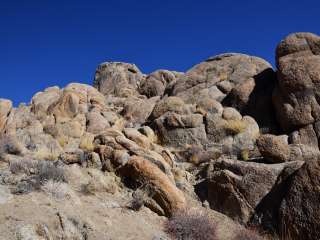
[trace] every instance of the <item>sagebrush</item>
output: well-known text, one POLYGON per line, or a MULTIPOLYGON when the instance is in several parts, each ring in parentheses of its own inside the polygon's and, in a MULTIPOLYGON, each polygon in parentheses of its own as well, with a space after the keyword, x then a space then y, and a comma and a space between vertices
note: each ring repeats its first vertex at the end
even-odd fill
POLYGON ((177 240, 218 240, 216 236, 216 225, 214 221, 205 213, 188 210, 183 210, 185 211, 180 211, 176 213, 166 222, 165 227, 166 232, 172 239, 177 240))

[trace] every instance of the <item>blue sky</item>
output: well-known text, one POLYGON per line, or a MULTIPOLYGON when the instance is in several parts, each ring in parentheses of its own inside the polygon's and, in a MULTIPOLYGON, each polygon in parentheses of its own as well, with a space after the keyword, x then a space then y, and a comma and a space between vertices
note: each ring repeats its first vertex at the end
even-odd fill
POLYGON ((299 31, 307 31, 320 34, 320 1, 275 0, 271 1, 247 0, 225 0, 221 1, 207 0, 131 0, 107 0, 103 1, 85 0, 1 0, 0 8, 0 98, 10 98, 16 105, 21 102, 29 102, 33 94, 49 86, 57 85, 62 87, 71 82, 79 82, 91 84, 96 66, 103 61, 115 61, 134 62, 145 74, 160 69, 184 71, 210 56, 225 52, 240 52, 259 56, 274 64, 274 50, 278 42, 289 33, 299 31))

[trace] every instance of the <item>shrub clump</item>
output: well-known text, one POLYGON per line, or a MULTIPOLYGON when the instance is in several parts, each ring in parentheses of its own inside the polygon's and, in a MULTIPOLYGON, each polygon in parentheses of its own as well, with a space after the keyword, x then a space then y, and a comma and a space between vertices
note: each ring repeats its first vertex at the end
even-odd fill
POLYGON ((198 212, 189 210, 183 210, 185 211, 180 211, 176 213, 166 222, 165 227, 166 232, 172 239, 177 240, 195 240, 193 239, 202 240, 217 240, 216 233, 216 225, 208 215, 202 212, 198 212))
POLYGON ((59 182, 52 180, 50 180, 46 182, 41 186, 42 191, 43 191, 54 198, 55 199, 59 200, 63 200, 67 198, 70 198, 71 192, 69 185, 63 182, 59 182))
POLYGON ((41 184, 46 182, 50 180, 57 182, 67 182, 67 181, 64 170, 62 167, 58 166, 58 162, 54 163, 46 161, 39 161, 37 167, 37 174, 38 180, 40 183, 41 184))
POLYGON ((227 131, 234 135, 236 135, 245 131, 248 126, 247 125, 244 121, 238 120, 231 120, 227 121, 227 122, 224 127, 227 131))
POLYGON ((51 181, 57 183, 58 186, 61 183, 66 183, 67 179, 63 167, 59 166, 58 162, 43 161, 29 160, 15 160, 10 162, 10 169, 11 173, 16 174, 25 174, 27 177, 17 184, 15 189, 12 192, 16 194, 24 194, 29 193, 35 190, 40 190, 42 187, 44 185, 51 181))

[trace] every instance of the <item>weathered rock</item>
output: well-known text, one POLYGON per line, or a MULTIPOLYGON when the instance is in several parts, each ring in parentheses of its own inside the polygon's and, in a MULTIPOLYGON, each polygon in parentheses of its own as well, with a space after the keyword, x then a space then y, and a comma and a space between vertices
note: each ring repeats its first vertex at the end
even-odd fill
POLYGON ((320 238, 320 209, 319 205, 320 193, 320 161, 317 158, 313 161, 306 162, 290 179, 287 192, 281 204, 279 218, 280 221, 279 230, 283 236, 290 234, 291 239, 297 240, 300 239, 304 239, 308 240, 320 238))
POLYGON ((137 181, 141 184, 145 184, 149 186, 154 194, 153 198, 157 203, 164 211, 167 216, 170 216, 176 211, 184 209, 186 206, 186 202, 185 198, 183 194, 169 179, 157 166, 145 159, 137 157, 132 157, 127 163, 121 170, 121 175, 126 178, 131 179, 131 181, 137 181))
POLYGON ((181 116, 172 112, 168 112, 159 118, 154 121, 155 128, 161 143, 175 147, 183 147, 187 144, 192 144, 201 145, 206 143, 207 139, 205 128, 205 126, 202 122, 202 116, 198 114, 189 115, 185 115, 181 116))
POLYGON ((154 108, 152 112, 151 117, 152 119, 156 119, 163 115, 167 112, 174 112, 180 114, 186 114, 190 113, 190 111, 187 105, 185 105, 184 101, 178 97, 167 97, 158 102, 154 108))
POLYGON ((137 129, 131 128, 125 128, 123 132, 124 132, 125 136, 131 140, 137 143, 140 147, 147 148, 147 149, 150 148, 151 143, 147 137, 139 132, 137 129))
POLYGON ((94 134, 97 134, 106 129, 110 127, 110 125, 108 121, 104 117, 101 113, 102 112, 94 111, 90 111, 90 112, 86 114, 86 119, 87 131, 94 134))
POLYGON ((41 118, 46 117, 48 108, 53 104, 60 98, 61 92, 59 88, 60 87, 51 87, 46 89, 42 92, 39 92, 33 96, 31 101, 32 111, 38 118, 41 118))
POLYGON ((157 70, 146 77, 146 78, 142 83, 139 89, 139 91, 142 95, 146 95, 148 97, 161 96, 163 95, 168 84, 176 80, 177 73, 166 70, 157 70))
POLYGON ((144 126, 138 129, 138 130, 148 138, 150 142, 154 143, 157 142, 157 137, 153 130, 149 127, 148 126, 144 126))
POLYGON ((250 220, 254 213, 255 209, 262 200, 272 189, 277 182, 279 175, 287 168, 297 170, 304 162, 294 162, 278 164, 266 164, 240 161, 236 160, 223 159, 223 160, 214 161, 209 169, 208 176, 208 199, 211 208, 225 214, 230 217, 242 223, 246 223, 250 220))
POLYGON ((291 143, 296 144, 302 144, 307 145, 316 149, 318 149, 318 137, 320 132, 316 131, 317 130, 312 124, 301 127, 300 129, 299 129, 293 132, 289 135, 289 139, 291 143))
POLYGON ((307 145, 301 144, 291 144, 289 145, 290 149, 290 154, 289 161, 306 161, 304 162, 315 160, 313 159, 318 159, 320 155, 320 153, 319 149, 315 148, 311 146, 311 147, 307 145))
POLYGON ((145 99, 133 99, 129 98, 125 101, 124 105, 123 110, 121 113, 124 117, 126 119, 131 123, 139 125, 144 124, 151 114, 154 108, 154 107, 159 100, 159 97, 151 97, 153 98, 145 99))
POLYGON ((241 120, 242 118, 241 114, 235 109, 230 107, 227 107, 223 109, 222 117, 226 120, 241 120))
POLYGON ((209 58, 209 59, 195 66, 189 70, 177 80, 173 88, 172 95, 182 98, 185 102, 194 103, 199 99, 208 98, 216 100, 227 106, 231 106, 237 108, 243 114, 253 116, 261 126, 274 126, 273 108, 271 98, 275 81, 275 77, 271 65, 262 59, 242 54, 228 53, 209 58), (263 113, 256 110, 264 109, 263 113))
POLYGON ((278 81, 277 87, 274 93, 273 101, 277 112, 277 118, 283 130, 294 130, 312 123, 320 119, 320 107, 318 103, 319 96, 320 94, 318 86, 320 79, 320 53, 319 49, 320 37, 310 33, 294 33, 285 38, 278 46, 276 51, 277 55, 278 81))
POLYGON ((107 62, 99 65, 96 71, 94 82, 94 87, 96 87, 102 94, 107 95, 109 94, 121 97, 126 97, 138 94, 137 89, 140 83, 143 78, 143 76, 139 69, 133 64, 117 62, 107 62))
POLYGON ((290 151, 288 142, 288 138, 286 135, 280 136, 276 136, 268 134, 264 135, 261 135, 257 140, 257 145, 259 150, 263 157, 271 162, 275 163, 284 162, 288 160, 290 156, 290 151))
POLYGON ((242 151, 246 151, 254 149, 255 142, 259 134, 259 127, 253 118, 246 116, 243 117, 239 120, 238 114, 235 114, 236 110, 235 109, 233 115, 238 116, 227 120, 216 114, 208 114, 206 117, 206 128, 207 136, 208 140, 217 143, 224 145, 225 149, 229 149, 227 153, 229 155, 239 155, 242 151))
POLYGON ((217 101, 213 99, 207 98, 200 98, 202 99, 198 99, 196 103, 197 105, 197 112, 201 113, 201 114, 205 115, 208 113, 212 114, 216 114, 221 115, 223 111, 223 108, 221 104, 217 101))

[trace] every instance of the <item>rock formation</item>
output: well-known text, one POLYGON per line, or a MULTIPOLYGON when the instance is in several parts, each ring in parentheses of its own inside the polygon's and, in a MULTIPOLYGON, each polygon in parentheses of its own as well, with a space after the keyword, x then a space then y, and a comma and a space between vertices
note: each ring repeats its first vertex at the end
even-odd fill
POLYGON ((264 60, 257 57, 234 53, 221 54, 207 59, 184 73, 165 70, 158 70, 145 75, 133 64, 117 62, 101 63, 96 70, 93 86, 73 82, 63 88, 50 87, 34 95, 29 103, 14 107, 10 100, 0 99, 0 221, 0 238, 7 239, 127 239, 130 234, 136 239, 169 239, 161 224, 177 213, 184 213, 191 208, 206 212, 218 226, 219 239, 231 239, 240 228, 254 226, 271 234, 294 239, 320 239, 319 202, 319 191, 320 85, 320 37, 310 33, 293 33, 279 43, 276 52, 277 71, 264 60), (121 232, 126 227, 131 230, 121 232))

